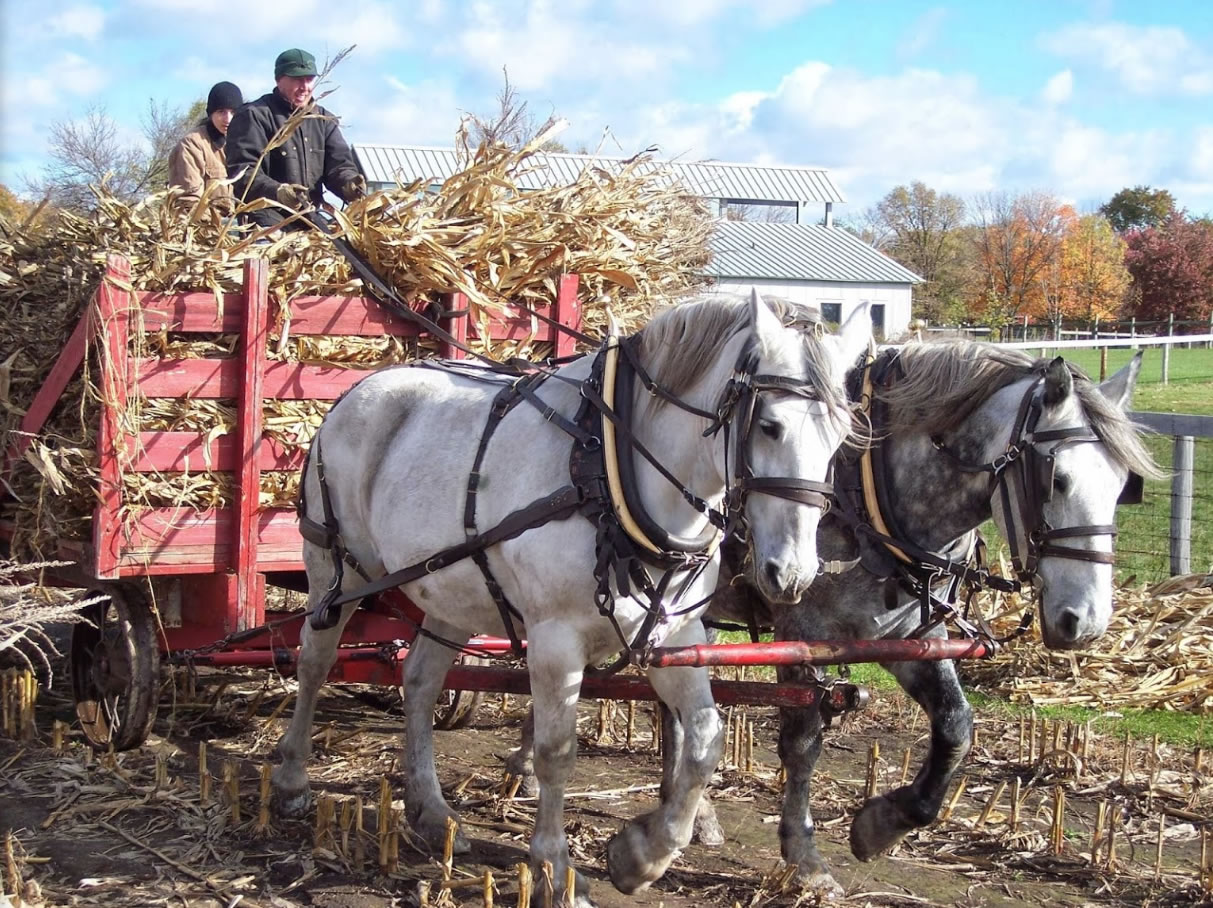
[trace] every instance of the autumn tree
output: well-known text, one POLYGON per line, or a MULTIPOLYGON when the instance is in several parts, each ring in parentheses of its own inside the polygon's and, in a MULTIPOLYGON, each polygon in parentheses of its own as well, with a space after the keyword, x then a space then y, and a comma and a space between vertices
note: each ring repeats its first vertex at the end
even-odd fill
POLYGON ((975 274, 974 303, 989 325, 1003 325, 1020 315, 1042 307, 1041 296, 1048 270, 1056 264, 1065 232, 1065 220, 1058 202, 1051 195, 1041 192, 1013 195, 1003 192, 991 192, 976 198, 971 207, 973 218, 972 236, 975 274))
POLYGON ((1167 189, 1153 190, 1148 186, 1140 185, 1122 189, 1098 210, 1105 217, 1116 231, 1123 234, 1129 230, 1158 227, 1167 221, 1177 211, 1174 198, 1167 189))
POLYGON ((30 207, 13 193, 7 186, 0 184, 0 216, 10 223, 20 223, 29 212, 30 207))
POLYGON ((1127 244, 1125 263, 1132 277, 1135 301, 1131 314, 1140 318, 1162 320, 1173 314, 1179 320, 1207 320, 1213 310, 1213 225, 1206 221, 1185 219, 1181 214, 1172 214, 1162 225, 1129 232, 1125 239, 1127 244))
POLYGON ((1063 312, 1066 317, 1087 320, 1116 317, 1124 302, 1125 294, 1131 281, 1131 276, 1125 264, 1126 243, 1104 215, 1090 214, 1077 219, 1071 226, 1063 240, 1061 252, 1063 282, 1067 299, 1063 312))
POLYGON ((933 321, 949 320, 956 315, 962 296, 962 269, 963 247, 957 233, 965 219, 965 203, 956 195, 937 192, 918 180, 908 186, 897 186, 876 204, 867 218, 873 225, 872 233, 882 238, 882 250, 923 278, 924 283, 914 288, 916 313, 933 321))
POLYGON ((48 163, 39 177, 30 183, 31 194, 49 198, 56 207, 79 211, 91 209, 96 202, 89 186, 104 183, 112 194, 125 201, 132 202, 167 186, 169 156, 176 143, 198 120, 198 103, 185 111, 163 102, 149 101, 142 122, 144 142, 132 143, 121 137, 118 126, 103 107, 90 107, 82 119, 55 121, 50 128, 48 163))

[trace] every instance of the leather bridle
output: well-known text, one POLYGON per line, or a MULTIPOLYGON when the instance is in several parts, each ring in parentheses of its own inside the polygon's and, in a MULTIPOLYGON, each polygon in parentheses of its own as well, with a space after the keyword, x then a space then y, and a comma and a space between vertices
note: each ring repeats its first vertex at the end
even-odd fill
POLYGON ((1114 539, 1118 531, 1113 524, 1096 524, 1054 528, 1044 514, 1044 505, 1052 499, 1056 456, 1065 448, 1084 443, 1098 443, 1102 440, 1087 426, 1072 426, 1038 431, 1036 427, 1044 407, 1045 377, 1042 373, 1031 383, 1021 400, 1007 448, 990 462, 982 464, 967 464, 937 436, 931 439, 935 447, 949 456, 960 470, 971 473, 986 472, 990 473, 991 497, 998 490, 1007 527, 1012 566, 1020 580, 1026 582, 1034 578, 1044 557, 1053 557, 1112 565, 1116 559, 1113 553, 1056 544, 1055 540, 1109 535, 1114 539))

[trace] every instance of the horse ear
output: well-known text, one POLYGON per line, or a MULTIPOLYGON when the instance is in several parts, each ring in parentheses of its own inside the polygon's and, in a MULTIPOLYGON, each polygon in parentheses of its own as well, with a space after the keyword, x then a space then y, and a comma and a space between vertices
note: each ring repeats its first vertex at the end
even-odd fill
POLYGON ((1053 359, 1045 369, 1044 402, 1046 406, 1054 406, 1062 402, 1071 394, 1073 387, 1073 380, 1069 369, 1063 357, 1059 356, 1053 359))
POLYGON ((777 334, 782 328, 780 321, 768 304, 762 299, 756 288, 752 288, 750 300, 750 319, 756 335, 760 337, 767 337, 777 334))
POLYGON ((861 355, 870 345, 872 338, 872 324, 869 302, 863 302, 848 316, 839 329, 836 342, 839 352, 839 364, 843 372, 853 367, 861 355))
POLYGON ((1139 351, 1128 364, 1098 386, 1099 390, 1107 400, 1123 410, 1127 409, 1139 376, 1142 361, 1143 351, 1139 351))

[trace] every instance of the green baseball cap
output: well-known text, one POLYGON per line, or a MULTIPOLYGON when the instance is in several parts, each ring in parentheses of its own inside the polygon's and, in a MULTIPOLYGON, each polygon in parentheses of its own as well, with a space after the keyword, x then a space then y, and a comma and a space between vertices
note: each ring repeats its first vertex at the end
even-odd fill
POLYGON ((285 76, 297 77, 318 76, 313 55, 299 48, 291 48, 279 54, 275 62, 275 79, 285 76))

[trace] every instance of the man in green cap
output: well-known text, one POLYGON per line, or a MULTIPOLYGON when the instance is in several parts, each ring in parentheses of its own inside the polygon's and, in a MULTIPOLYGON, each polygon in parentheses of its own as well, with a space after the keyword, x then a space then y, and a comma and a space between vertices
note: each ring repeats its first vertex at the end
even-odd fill
MULTIPOLYGON (((313 55, 296 47, 282 52, 275 61, 276 89, 241 108, 230 123, 227 136, 227 175, 237 178, 234 186, 236 198, 248 201, 262 197, 280 203, 249 214, 248 218, 258 226, 271 227, 280 223, 294 211, 302 211, 321 205, 324 187, 348 203, 366 194, 366 183, 338 127, 335 116, 312 100, 312 92, 318 75, 313 55), (266 147, 294 112, 305 108, 307 116, 281 145, 266 152, 266 147)), ((289 227, 303 227, 297 220, 289 227)))

